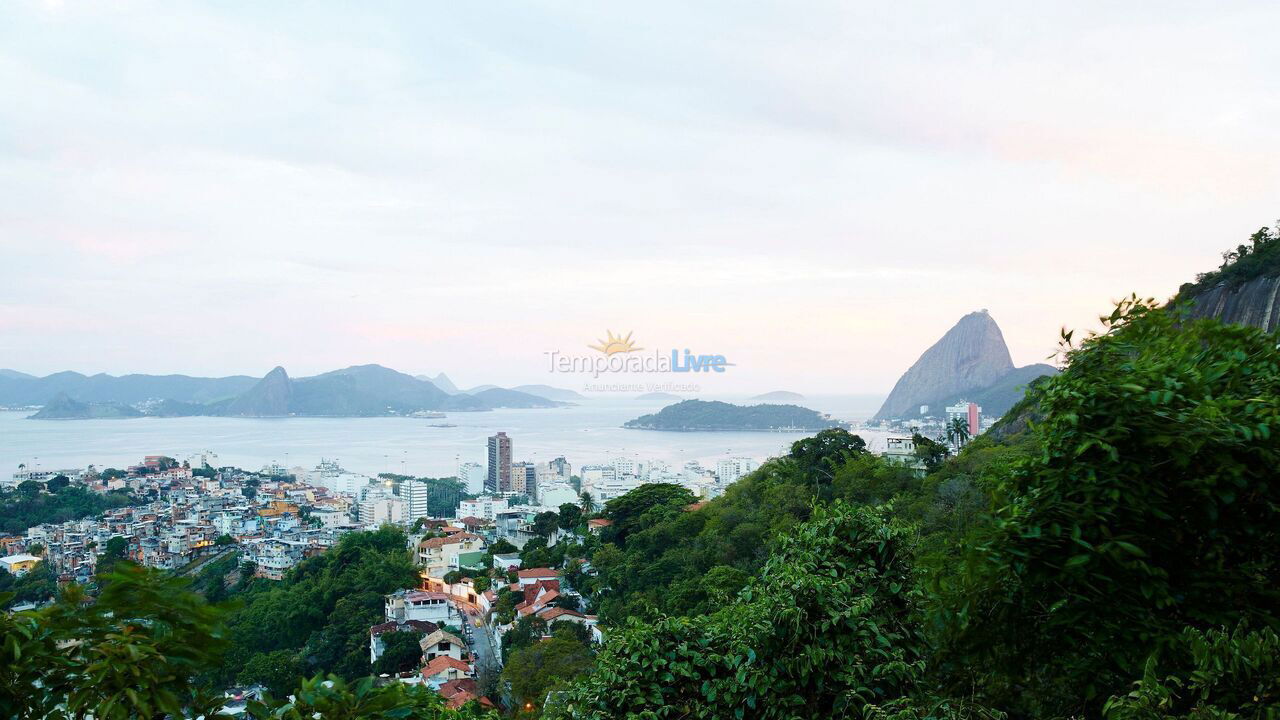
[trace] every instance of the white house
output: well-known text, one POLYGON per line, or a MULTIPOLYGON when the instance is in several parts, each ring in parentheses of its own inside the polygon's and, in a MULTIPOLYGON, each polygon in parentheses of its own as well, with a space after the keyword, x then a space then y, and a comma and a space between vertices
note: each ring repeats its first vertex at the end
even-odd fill
POLYGON ((414 620, 445 624, 449 619, 451 611, 448 601, 448 596, 443 593, 413 589, 411 590, 401 590, 386 596, 385 607, 385 616, 388 621, 405 621, 414 620))

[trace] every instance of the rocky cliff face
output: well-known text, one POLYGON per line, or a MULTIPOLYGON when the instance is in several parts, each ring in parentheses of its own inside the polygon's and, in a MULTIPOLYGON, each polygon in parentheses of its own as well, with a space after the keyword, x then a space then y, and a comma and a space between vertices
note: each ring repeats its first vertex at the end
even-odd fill
POLYGON ((926 351, 899 380, 874 419, 898 418, 917 415, 920 405, 933 403, 963 393, 990 387, 1015 368, 998 325, 984 310, 966 315, 936 343, 926 351))
POLYGON ((218 410, 217 414, 231 416, 254 417, 274 417, 289 415, 292 393, 292 384, 285 370, 278 366, 246 392, 230 401, 223 407, 218 410))
POLYGON ((1199 291, 1191 300, 1191 317, 1212 317, 1227 323, 1249 325, 1273 332, 1280 326, 1280 277, 1268 277, 1262 276, 1233 287, 1223 284, 1199 291))

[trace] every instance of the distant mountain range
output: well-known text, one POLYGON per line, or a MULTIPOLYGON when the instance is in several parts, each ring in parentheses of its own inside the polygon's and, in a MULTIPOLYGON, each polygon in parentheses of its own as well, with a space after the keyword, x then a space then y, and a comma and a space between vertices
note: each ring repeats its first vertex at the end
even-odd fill
POLYGON ((132 375, 117 377, 103 374, 88 376, 72 372, 58 373, 41 378, 10 370, 0 371, 0 405, 45 405, 34 419, 118 418, 148 416, 170 417, 203 415, 237 417, 332 416, 347 417, 405 415, 420 411, 479 411, 500 408, 550 408, 566 403, 513 389, 491 388, 469 393, 448 393, 431 382, 377 365, 360 365, 305 378, 292 378, 279 366, 260 379, 244 376, 202 378, 177 375, 162 376, 132 375))
POLYGON ((443 372, 433 377, 422 375, 415 376, 417 379, 430 382, 438 388, 449 394, 465 394, 476 395, 492 390, 508 390, 562 402, 573 403, 588 400, 584 396, 574 391, 541 384, 533 384, 516 386, 511 388, 502 388, 496 385, 488 384, 477 386, 464 391, 459 389, 443 372))
POLYGON ((624 428, 673 431, 765 431, 798 430, 811 431, 841 426, 839 422, 813 410, 793 405, 774 405, 766 404, 743 406, 716 401, 687 400, 667 407, 656 413, 645 415, 625 423, 624 428))
POLYGON ((927 406, 926 416, 942 416, 945 407, 966 400, 980 404, 985 415, 1001 416, 1023 396, 1026 386, 1037 377, 1056 374, 1059 370, 1044 363, 1015 368, 998 325, 984 310, 964 316, 937 342, 922 354, 900 379, 873 419, 911 419, 921 417, 920 407, 927 406))

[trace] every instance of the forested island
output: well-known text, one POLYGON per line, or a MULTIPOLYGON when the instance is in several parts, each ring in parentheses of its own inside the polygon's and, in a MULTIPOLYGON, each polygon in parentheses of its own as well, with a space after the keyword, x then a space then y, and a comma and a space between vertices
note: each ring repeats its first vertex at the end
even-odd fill
POLYGON ((624 423, 625 428, 670 431, 766 431, 819 430, 841 426, 839 422, 822 413, 795 405, 776 405, 766 404, 743 406, 717 401, 687 400, 664 408, 659 412, 645 415, 624 423))

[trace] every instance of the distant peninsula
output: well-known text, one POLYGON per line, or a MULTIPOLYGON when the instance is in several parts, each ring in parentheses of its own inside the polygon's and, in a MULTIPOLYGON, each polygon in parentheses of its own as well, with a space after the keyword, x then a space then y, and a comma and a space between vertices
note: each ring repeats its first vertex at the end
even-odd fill
POLYGON ((118 419, 143 417, 144 413, 130 406, 118 403, 87 403, 74 400, 64 393, 60 393, 43 406, 37 413, 31 416, 32 419, 51 420, 95 419, 118 419))
POLYGON ((841 426, 839 422, 822 413, 795 405, 779 405, 765 404, 744 406, 715 401, 687 400, 664 408, 659 412, 642 416, 624 424, 624 428, 669 431, 813 431, 841 426))

